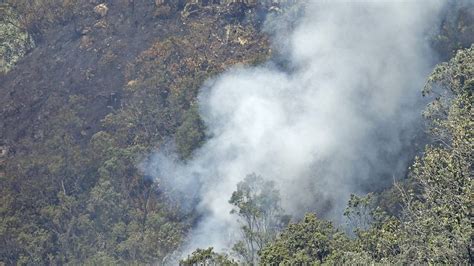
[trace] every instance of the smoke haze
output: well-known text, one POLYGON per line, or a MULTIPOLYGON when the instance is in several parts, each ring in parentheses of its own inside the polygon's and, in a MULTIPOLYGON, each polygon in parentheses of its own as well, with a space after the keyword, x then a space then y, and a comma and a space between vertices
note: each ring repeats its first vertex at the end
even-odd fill
POLYGON ((199 98, 201 115, 207 126, 210 139, 196 152, 191 160, 185 163, 178 160, 169 152, 156 153, 146 167, 149 174, 156 177, 188 199, 183 206, 195 207, 202 217, 189 237, 188 251, 200 247, 214 246, 218 250, 230 247, 229 236, 235 237, 239 226, 234 216, 229 213, 232 208, 228 202, 237 183, 253 172, 276 182, 280 190, 284 210, 296 218, 311 210, 321 216, 339 222, 351 193, 365 193, 381 187, 404 175, 410 158, 400 154, 408 148, 420 127, 420 112, 422 105, 419 92, 433 63, 426 34, 435 24, 443 4, 438 1, 379 1, 375 2, 311 1, 304 6, 304 11, 292 32, 283 31, 269 20, 268 29, 280 29, 271 33, 281 56, 287 62, 283 70, 271 63, 256 67, 236 68, 208 81, 202 89, 199 98), (193 197, 197 202, 188 201, 193 197))

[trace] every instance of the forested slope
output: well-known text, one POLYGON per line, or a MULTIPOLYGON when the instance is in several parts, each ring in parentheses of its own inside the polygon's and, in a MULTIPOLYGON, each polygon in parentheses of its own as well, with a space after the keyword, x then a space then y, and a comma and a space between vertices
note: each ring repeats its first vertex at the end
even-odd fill
MULTIPOLYGON (((205 126, 199 115, 197 99, 199 89, 206 80, 238 64, 249 65, 261 63, 272 57, 271 38, 263 29, 266 16, 284 16, 289 11, 278 4, 256 3, 250 1, 159 1, 111 0, 107 1, 8 0, 2 6, 2 65, 0 69, 0 215, 0 264, 146 264, 171 262, 170 256, 182 243, 198 217, 194 211, 184 211, 157 179, 153 180, 139 168, 144 155, 173 143, 180 159, 185 161, 206 141, 205 126)), ((473 69, 474 7, 450 9, 432 43, 440 58, 449 61, 438 66, 429 78, 424 93, 434 99, 424 114, 430 125, 430 144, 414 162, 407 179, 384 193, 364 198, 353 196, 346 215, 356 223, 371 224, 351 235, 345 234, 330 223, 310 214, 301 221, 288 224, 288 217, 278 221, 278 230, 265 237, 264 247, 257 252, 260 261, 267 264, 328 263, 473 263, 471 214, 472 208, 472 111, 473 69)), ((183 264, 215 260, 220 263, 232 263, 228 257, 209 250, 199 250, 183 264)), ((237 193, 233 203, 237 214, 242 206, 237 193)), ((247 252, 241 241, 240 254, 247 252)), ((259 216, 258 207, 251 214, 259 216)))
POLYGON ((470 218, 473 206, 473 186, 472 171, 473 131, 472 110, 474 82, 474 45, 471 48, 459 51, 450 62, 438 65, 428 79, 424 92, 429 95, 437 85, 443 88, 437 98, 429 104, 424 114, 430 124, 431 136, 436 140, 433 144, 426 147, 422 156, 416 159, 410 170, 409 178, 401 184, 394 184, 401 210, 398 214, 390 214, 381 206, 376 204, 373 195, 362 198, 354 196, 349 203, 346 214, 350 221, 358 225, 355 239, 348 239, 325 221, 321 221, 309 214, 302 222, 290 225, 277 240, 262 250, 262 263, 266 264, 333 263, 370 264, 375 262, 395 264, 400 263, 453 263, 458 264, 473 263, 473 251, 472 238, 474 234, 470 218))
POLYGON ((161 190, 159 182, 154 183, 136 168, 138 157, 160 146, 164 141, 174 141, 181 156, 185 159, 204 139, 203 127, 195 106, 197 90, 205 79, 238 63, 251 64, 261 61, 269 55, 268 39, 258 30, 263 18, 256 15, 258 7, 250 8, 241 4, 217 6, 187 5, 187 9, 195 8, 193 14, 187 14, 183 3, 171 4, 156 4, 151 1, 110 1, 105 4, 107 12, 102 15, 93 10, 99 4, 92 1, 38 1, 37 6, 29 6, 28 1, 11 1, 11 5, 26 21, 24 26, 37 39, 35 48, 12 69, 0 77, 2 115, 1 124, 2 151, 1 182, 2 197, 1 260, 5 263, 87 263, 150 262, 159 261, 179 245, 182 237, 189 227, 193 217, 180 214, 179 207, 167 201, 166 191, 161 190), (252 15, 245 16, 252 9, 252 15))

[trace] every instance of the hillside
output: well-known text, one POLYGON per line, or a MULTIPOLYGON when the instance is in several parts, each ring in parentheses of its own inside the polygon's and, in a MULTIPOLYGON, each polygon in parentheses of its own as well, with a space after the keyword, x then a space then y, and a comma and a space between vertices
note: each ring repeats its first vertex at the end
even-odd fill
POLYGON ((166 196, 159 186, 146 180, 135 165, 136 157, 159 146, 168 139, 175 139, 180 153, 185 158, 204 138, 201 122, 194 107, 197 90, 206 78, 238 63, 251 65, 269 56, 268 40, 260 31, 261 19, 256 8, 250 9, 241 5, 201 7, 192 12, 168 5, 163 6, 145 2, 127 5, 125 1, 110 1, 106 5, 108 12, 102 16, 93 11, 97 3, 84 3, 77 6, 60 8, 77 10, 72 21, 60 21, 44 27, 34 49, 6 74, 1 76, 2 136, 2 260, 7 264, 20 261, 35 263, 49 261, 66 262, 113 258, 146 262, 160 258, 179 244, 179 239, 186 230, 191 217, 183 216, 163 203, 166 196), (107 205, 119 202, 120 206, 114 206, 118 220, 101 213, 108 222, 99 219, 99 209, 111 211, 107 205), (173 226, 173 231, 161 229, 162 233, 153 230, 163 225, 173 226), (117 229, 127 233, 110 242, 117 229), (102 193, 112 193, 109 203, 104 202, 102 193), (245 16, 250 10, 256 15, 245 16), (105 239, 98 242, 99 234, 105 239))
MULTIPOLYGON (((160 152, 173 153, 178 165, 193 165, 201 147, 212 142, 220 132, 213 127, 222 121, 211 121, 202 103, 206 90, 219 83, 220 74, 256 66, 254 73, 265 72, 257 66, 266 65, 292 73, 299 71, 292 65, 290 56, 285 57, 286 41, 281 32, 291 32, 303 24, 298 19, 305 16, 306 1, 137 1, 133 0, 81 1, 46 0, 37 1, 7 0, 1 5, 0 126, 0 191, 1 197, 0 264, 167 264, 175 263, 194 228, 204 221, 210 210, 203 208, 205 184, 203 178, 193 193, 174 186, 180 172, 150 172, 144 164, 160 152)), ((278 184, 259 180, 258 173, 238 182, 238 190, 227 199, 241 219, 247 215, 261 218, 264 210, 245 201, 246 182, 260 182, 274 198, 266 202, 278 216, 278 228, 263 236, 249 229, 234 247, 231 256, 216 253, 212 249, 198 250, 181 263, 191 265, 207 260, 220 264, 240 262, 272 264, 321 263, 408 263, 472 263, 472 228, 466 222, 472 202, 472 118, 470 112, 472 101, 472 67, 474 32, 474 5, 467 2, 447 4, 427 38, 434 52, 432 63, 448 62, 435 69, 424 91, 432 103, 425 113, 429 134, 417 132, 410 144, 416 142, 416 150, 404 151, 413 167, 403 164, 405 176, 397 176, 395 187, 376 186, 368 198, 352 196, 347 215, 360 215, 360 208, 366 211, 372 226, 347 236, 329 221, 318 219, 323 212, 290 221, 277 204, 278 184), (449 91, 436 98, 438 85, 449 91), (421 239, 426 239, 433 246, 424 247, 421 239), (415 202, 405 214, 406 206, 407 202, 415 202), (446 195, 437 200, 436 192, 446 195), (306 232, 320 233, 316 238, 306 232), (259 242, 258 254, 253 244, 259 242), (444 218, 442 225, 433 222, 444 218), (422 156, 415 160, 413 152, 422 156)), ((322 199, 306 205, 333 207, 322 199)), ((364 180, 365 184, 380 184, 377 180, 364 180)), ((321 197, 316 191, 311 199, 321 197)), ((224 99, 230 106, 234 100, 224 99)))

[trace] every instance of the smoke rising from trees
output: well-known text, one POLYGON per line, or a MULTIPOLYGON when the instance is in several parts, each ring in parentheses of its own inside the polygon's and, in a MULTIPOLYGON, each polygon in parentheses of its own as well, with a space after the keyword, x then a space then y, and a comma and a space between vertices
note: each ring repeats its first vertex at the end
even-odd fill
POLYGON ((309 211, 339 222, 351 193, 363 193, 377 189, 403 176, 410 158, 400 154, 410 148, 411 142, 420 129, 420 111, 423 106, 420 91, 432 66, 432 60, 427 35, 432 30, 442 6, 440 1, 363 2, 311 1, 304 6, 304 12, 291 32, 281 30, 271 33, 280 55, 287 62, 283 70, 271 63, 254 67, 237 67, 207 82, 201 90, 199 105, 201 115, 207 127, 209 139, 187 162, 181 162, 170 153, 162 151, 156 154, 144 166, 149 174, 164 180, 162 184, 177 192, 184 206, 195 206, 202 217, 190 235, 187 250, 211 246, 221 249, 230 247, 232 238, 238 237, 239 226, 228 202, 237 183, 253 172, 275 182, 280 190, 283 208, 296 218, 309 211))

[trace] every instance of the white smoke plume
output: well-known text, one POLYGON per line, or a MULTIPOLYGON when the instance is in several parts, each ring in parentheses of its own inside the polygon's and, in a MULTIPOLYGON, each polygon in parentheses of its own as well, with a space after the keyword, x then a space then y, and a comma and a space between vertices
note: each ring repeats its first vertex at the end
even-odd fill
POLYGON ((196 152, 191 160, 185 163, 164 152, 154 155, 147 167, 148 171, 188 198, 195 198, 198 202, 189 204, 195 206, 202 217, 191 233, 187 250, 212 246, 219 250, 229 248, 229 239, 239 227, 234 216, 229 213, 232 208, 228 202, 237 184, 248 174, 254 172, 277 183, 282 195, 282 203, 286 212, 298 217, 308 211, 314 211, 320 216, 339 221, 351 193, 364 193, 378 188, 383 184, 391 183, 393 177, 403 177, 409 158, 401 155, 411 144, 420 123, 421 98, 420 91, 432 65, 432 60, 426 33, 434 26, 443 3, 436 1, 415 1, 309 1, 292 32, 272 32, 281 56, 286 62, 284 69, 270 63, 256 67, 236 68, 208 81, 202 89, 199 99, 201 115, 207 126, 210 139, 196 152))

